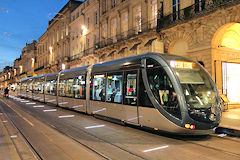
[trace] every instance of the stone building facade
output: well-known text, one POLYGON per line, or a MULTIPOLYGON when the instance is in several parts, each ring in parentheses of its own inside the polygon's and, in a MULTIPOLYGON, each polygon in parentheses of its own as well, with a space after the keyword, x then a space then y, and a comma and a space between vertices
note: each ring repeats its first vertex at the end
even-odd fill
POLYGON ((25 76, 34 75, 38 75, 55 72, 59 71, 63 69, 73 68, 119 58, 150 52, 180 55, 201 62, 217 84, 220 93, 227 94, 231 102, 236 103, 240 103, 240 86, 237 82, 240 77, 239 71, 240 49, 240 43, 239 39, 240 31, 240 18, 239 13, 240 1, 236 0, 136 0, 87 0, 81 2, 70 0, 49 23, 47 31, 38 39, 37 48, 34 64, 34 73, 30 72, 25 76))

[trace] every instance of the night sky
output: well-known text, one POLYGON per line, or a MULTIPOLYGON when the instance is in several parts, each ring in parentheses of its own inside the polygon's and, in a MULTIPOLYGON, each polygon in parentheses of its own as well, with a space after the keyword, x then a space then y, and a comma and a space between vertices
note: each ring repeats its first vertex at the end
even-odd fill
POLYGON ((68 0, 0 0, 0 73, 4 67, 8 65, 12 66, 15 59, 20 57, 22 49, 25 47, 26 43, 30 43, 34 40, 38 40, 38 39, 47 29, 49 19, 50 20, 63 8, 65 4, 67 4, 68 0))

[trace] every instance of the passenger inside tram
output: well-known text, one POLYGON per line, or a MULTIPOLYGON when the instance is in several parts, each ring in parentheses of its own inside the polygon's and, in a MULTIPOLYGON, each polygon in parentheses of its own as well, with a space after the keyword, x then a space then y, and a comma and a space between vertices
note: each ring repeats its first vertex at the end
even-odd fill
POLYGON ((159 68, 157 68, 152 70, 150 72, 150 69, 148 73, 150 73, 148 79, 149 81, 150 88, 152 91, 155 97, 163 107, 164 108, 167 110, 177 110, 178 106, 177 95, 168 77, 163 71, 159 71, 159 68))

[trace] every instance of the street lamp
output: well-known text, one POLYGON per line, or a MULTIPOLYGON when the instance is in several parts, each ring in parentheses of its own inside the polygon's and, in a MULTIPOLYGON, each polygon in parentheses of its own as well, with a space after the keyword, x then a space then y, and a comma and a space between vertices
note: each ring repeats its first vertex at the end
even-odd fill
POLYGON ((87 34, 88 30, 86 27, 87 26, 82 25, 82 35, 85 36, 87 34))
POLYGON ((20 67, 19 65, 20 71, 21 74, 23 69, 23 68, 22 64, 20 67))
POLYGON ((65 64, 62 64, 62 70, 65 70, 65 64))
POLYGON ((50 45, 49 50, 51 55, 52 55, 52 51, 53 49, 50 45))
POLYGON ((34 61, 35 61, 33 57, 32 59, 32 69, 34 66, 34 61))

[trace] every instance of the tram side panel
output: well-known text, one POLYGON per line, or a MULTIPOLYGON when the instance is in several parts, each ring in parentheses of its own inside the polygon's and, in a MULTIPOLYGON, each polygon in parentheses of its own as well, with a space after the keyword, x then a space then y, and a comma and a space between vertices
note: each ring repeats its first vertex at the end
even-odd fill
POLYGON ((62 72, 60 75, 58 87, 58 104, 59 106, 69 108, 78 111, 82 112, 86 112, 86 75, 79 73, 75 70, 74 69, 73 73, 69 72, 62 72))
MULTIPOLYGON (((136 124, 138 123, 138 119, 136 101, 137 97, 135 96, 137 95, 132 92, 136 92, 136 80, 135 81, 131 80, 129 80, 129 84, 127 83, 123 83, 123 71, 119 71, 114 73, 115 72, 104 74, 95 74, 92 76, 91 93, 91 99, 90 103, 91 109, 91 113, 100 115, 120 120, 128 121, 127 122, 136 124), (134 87, 135 85, 134 89, 132 88, 131 94, 128 95, 124 103, 123 102, 123 93, 125 89, 123 88, 127 88, 124 84, 134 87), (130 84, 131 81, 131 85, 130 84)), ((136 78, 136 74, 135 77, 136 78)))
POLYGON ((44 77, 40 77, 42 78, 38 78, 34 79, 33 84, 33 99, 41 102, 44 102, 44 77))
POLYGON ((45 86, 45 94, 44 92, 45 96, 45 102, 48 103, 52 104, 57 105, 57 94, 56 87, 57 89, 56 79, 50 79, 52 80, 47 80, 45 86))

